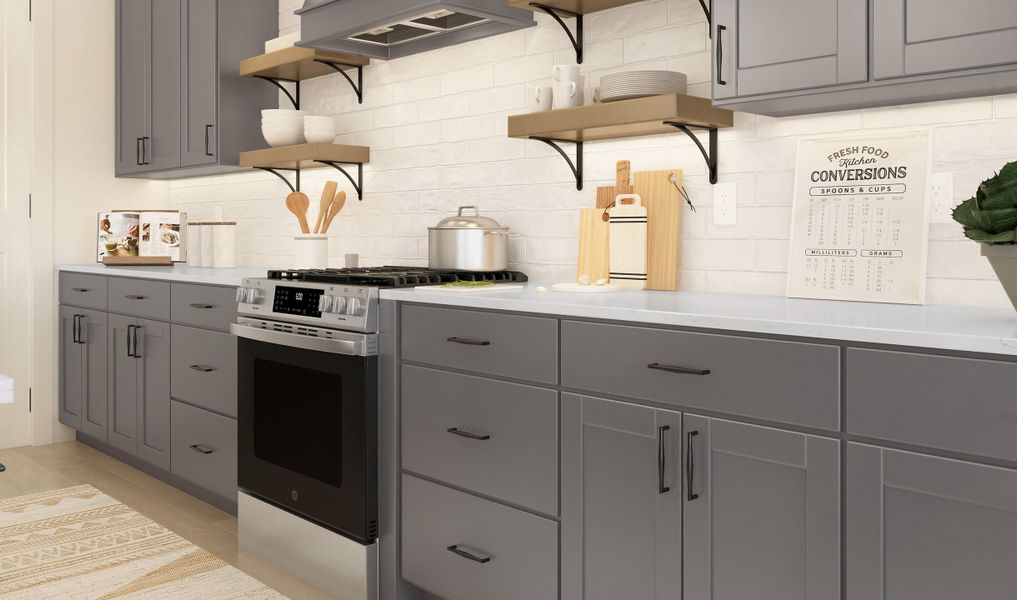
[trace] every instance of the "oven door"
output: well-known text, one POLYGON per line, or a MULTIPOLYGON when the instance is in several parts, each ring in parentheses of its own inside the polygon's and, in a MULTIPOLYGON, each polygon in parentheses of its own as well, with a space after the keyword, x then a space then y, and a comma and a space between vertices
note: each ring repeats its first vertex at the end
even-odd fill
POLYGON ((328 332, 349 339, 329 339, 265 329, 255 326, 234 323, 232 330, 238 338, 238 405, 239 449, 238 482, 241 490, 325 526, 362 543, 371 543, 377 536, 377 367, 376 344, 364 343, 372 336, 328 332))

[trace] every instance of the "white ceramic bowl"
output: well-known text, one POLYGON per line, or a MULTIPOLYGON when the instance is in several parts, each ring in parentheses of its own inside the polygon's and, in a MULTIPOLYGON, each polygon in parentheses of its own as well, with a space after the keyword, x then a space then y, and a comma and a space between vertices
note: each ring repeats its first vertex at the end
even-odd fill
POLYGON ((304 118, 305 124, 310 125, 328 126, 335 127, 335 118, 331 116, 305 116, 304 118))
POLYGON ((291 125, 262 124, 262 133, 264 138, 269 145, 273 147, 292 145, 304 143, 304 135, 300 122, 295 122, 291 125))
POLYGON ((309 143, 324 144, 330 144, 334 142, 336 137, 334 131, 328 131, 326 130, 320 131, 304 130, 304 139, 309 143))

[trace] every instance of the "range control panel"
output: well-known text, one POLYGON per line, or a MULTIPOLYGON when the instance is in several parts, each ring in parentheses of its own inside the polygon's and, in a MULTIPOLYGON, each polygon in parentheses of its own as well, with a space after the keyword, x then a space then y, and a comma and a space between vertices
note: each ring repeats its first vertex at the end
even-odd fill
POLYGON ((252 278, 243 280, 243 286, 237 289, 238 314, 354 331, 377 332, 377 300, 378 288, 363 286, 336 285, 308 282, 277 281, 264 278, 252 278))

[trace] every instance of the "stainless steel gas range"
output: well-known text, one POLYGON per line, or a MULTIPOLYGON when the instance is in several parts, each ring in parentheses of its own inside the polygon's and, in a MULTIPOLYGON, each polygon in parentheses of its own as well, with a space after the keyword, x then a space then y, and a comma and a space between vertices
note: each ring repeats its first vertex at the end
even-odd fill
POLYGON ((378 294, 380 288, 434 285, 460 280, 525 281, 525 274, 507 271, 486 273, 439 271, 421 268, 385 267, 335 270, 269 271, 267 278, 246 278, 238 292, 238 318, 230 329, 238 339, 239 542, 242 548, 340 599, 377 598, 378 548, 378 294))

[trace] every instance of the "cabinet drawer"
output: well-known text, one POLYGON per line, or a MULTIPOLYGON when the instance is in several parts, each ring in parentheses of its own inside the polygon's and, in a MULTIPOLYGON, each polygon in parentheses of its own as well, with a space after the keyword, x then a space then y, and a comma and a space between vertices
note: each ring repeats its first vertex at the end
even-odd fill
POLYGON ((553 319, 409 305, 402 308, 402 352, 405 359, 437 365, 552 384, 557 383, 557 352, 558 344, 557 323, 553 319))
POLYGON ((59 300, 60 304, 90 308, 103 311, 107 310, 107 280, 106 276, 65 272, 61 272, 59 278, 59 300))
POLYGON ((230 501, 237 502, 237 421, 176 401, 171 401, 171 464, 173 473, 230 501))
POLYGON ((201 327, 228 331, 229 325, 235 321, 237 312, 236 288, 174 283, 171 287, 171 318, 173 322, 201 327))
POLYGON ((558 598, 558 534, 555 522, 404 474, 402 480, 402 578, 446 600, 554 600, 558 598), (456 554, 453 549, 471 555, 476 559, 456 554))
POLYGON ((1008 362, 929 355, 902 352, 851 348, 847 352, 847 428, 850 433, 983 456, 1017 461, 1017 437, 1013 434, 1017 420, 1017 405, 1013 398, 1013 390, 1017 388, 1017 364, 1008 362))
POLYGON ((562 321, 562 374, 563 386, 799 425, 835 430, 840 427, 840 350, 834 346, 570 321, 562 321))
POLYGON ((402 464, 405 469, 548 514, 558 514, 558 404, 556 391, 405 365, 402 370, 402 464))
POLYGON ((170 283, 162 282, 112 277, 109 280, 109 308, 110 312, 168 321, 170 316, 170 283))
POLYGON ((171 397, 236 418, 237 408, 237 339, 229 334, 198 329, 174 324, 172 328, 171 361, 171 397))

